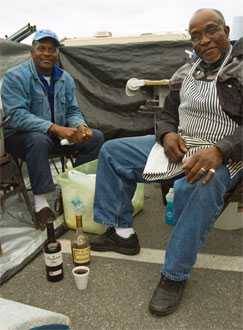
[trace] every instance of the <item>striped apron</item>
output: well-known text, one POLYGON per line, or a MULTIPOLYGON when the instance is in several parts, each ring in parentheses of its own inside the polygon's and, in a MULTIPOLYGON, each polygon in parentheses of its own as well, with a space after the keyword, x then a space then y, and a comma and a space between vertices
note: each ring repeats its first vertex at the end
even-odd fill
MULTIPOLYGON (((216 84, 218 76, 229 58, 232 50, 232 45, 214 80, 208 81, 197 80, 192 76, 195 70, 201 61, 201 59, 199 59, 195 62, 190 71, 183 81, 180 93, 180 98, 181 102, 178 110, 179 114, 179 123, 178 132, 184 140, 188 150, 183 159, 184 160, 188 159, 199 150, 211 147, 217 142, 221 140, 226 136, 233 134, 238 126, 238 124, 229 117, 221 108, 217 94, 216 84)), ((176 163, 169 161, 166 171, 154 174, 144 175, 143 176, 146 181, 163 180, 170 179, 183 173, 182 162, 176 163)), ((227 165, 231 178, 243 167, 243 163, 239 161, 227 165)))

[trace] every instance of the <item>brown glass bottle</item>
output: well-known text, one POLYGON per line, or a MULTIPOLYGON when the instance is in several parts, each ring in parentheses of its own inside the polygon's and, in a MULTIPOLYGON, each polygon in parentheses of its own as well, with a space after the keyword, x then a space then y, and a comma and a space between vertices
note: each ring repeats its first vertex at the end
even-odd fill
POLYGON ((60 242, 56 240, 54 228, 53 221, 49 221, 51 222, 47 222, 47 240, 45 244, 44 245, 44 256, 46 268, 46 276, 48 281, 55 282, 62 280, 64 275, 63 272, 63 261, 60 242))
POLYGON ((71 246, 73 262, 75 266, 87 265, 90 264, 90 258, 91 260, 90 251, 90 246, 88 236, 84 234, 83 230, 82 229, 82 215, 76 215, 76 231, 74 239, 71 242, 71 246))

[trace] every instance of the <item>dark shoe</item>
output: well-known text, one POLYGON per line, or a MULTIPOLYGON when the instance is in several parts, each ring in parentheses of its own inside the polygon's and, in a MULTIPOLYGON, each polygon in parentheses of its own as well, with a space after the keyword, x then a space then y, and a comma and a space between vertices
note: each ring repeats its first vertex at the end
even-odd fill
POLYGON ((51 220, 54 221, 56 217, 55 216, 54 212, 48 207, 43 207, 39 212, 35 212, 36 224, 36 228, 42 230, 42 231, 45 230, 46 226, 46 223, 51 220))
POLYGON ((132 234, 129 238, 125 239, 116 234, 116 232, 114 228, 113 227, 109 227, 104 234, 101 235, 92 240, 90 244, 91 244, 91 250, 98 251, 112 251, 127 255, 135 255, 139 253, 140 249, 140 247, 138 239, 136 234, 132 234))
POLYGON ((160 281, 153 294, 151 300, 149 304, 149 309, 151 313, 156 315, 159 316, 165 316, 174 312, 178 306, 181 300, 183 293, 185 287, 186 281, 173 281, 168 279, 164 276, 162 276, 160 281))

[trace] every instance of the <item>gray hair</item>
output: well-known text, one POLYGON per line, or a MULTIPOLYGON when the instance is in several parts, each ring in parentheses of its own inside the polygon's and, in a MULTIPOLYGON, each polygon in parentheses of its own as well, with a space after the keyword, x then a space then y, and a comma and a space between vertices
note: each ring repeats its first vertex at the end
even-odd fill
POLYGON ((221 11, 218 10, 213 8, 202 8, 200 9, 199 9, 195 12, 193 16, 198 13, 202 11, 205 11, 206 10, 215 12, 218 16, 219 18, 219 23, 221 23, 224 27, 226 24, 225 19, 221 11))

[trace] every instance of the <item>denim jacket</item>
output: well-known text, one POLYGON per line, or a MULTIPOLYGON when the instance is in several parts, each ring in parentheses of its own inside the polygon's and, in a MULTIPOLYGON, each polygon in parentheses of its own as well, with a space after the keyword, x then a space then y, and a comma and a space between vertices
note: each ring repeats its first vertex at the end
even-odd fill
MULTIPOLYGON (((224 67, 222 71, 219 75, 216 83, 219 100, 222 110, 233 120, 237 122, 239 126, 233 135, 224 137, 224 138, 216 143, 216 146, 222 151, 225 161, 231 159, 237 161, 242 160, 243 136, 243 66, 243 37, 234 45, 229 62, 224 67)), ((178 110, 180 103, 180 90, 183 80, 192 67, 193 63, 187 63, 177 70, 170 80, 170 89, 169 93, 165 99, 164 107, 160 116, 156 124, 156 138, 158 142, 162 143, 164 134, 170 132, 176 132, 179 124, 179 117, 178 110)), ((195 73, 193 78, 197 79, 195 73)), ((202 72, 204 68, 200 68, 202 72)))
MULTIPOLYGON (((52 124, 50 106, 48 100, 48 95, 39 77, 32 59, 30 59, 22 64, 8 70, 3 79, 1 91, 1 96, 3 105, 3 109, 6 116, 11 116, 5 129, 5 137, 9 136, 17 132, 28 131, 46 133, 52 124)), ((76 127, 85 122, 84 116, 81 112, 76 99, 74 79, 65 71, 63 71, 59 79, 55 82, 54 97, 54 120, 56 124, 63 126, 76 127)))

